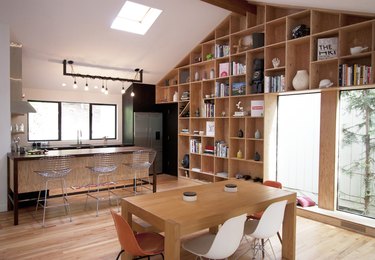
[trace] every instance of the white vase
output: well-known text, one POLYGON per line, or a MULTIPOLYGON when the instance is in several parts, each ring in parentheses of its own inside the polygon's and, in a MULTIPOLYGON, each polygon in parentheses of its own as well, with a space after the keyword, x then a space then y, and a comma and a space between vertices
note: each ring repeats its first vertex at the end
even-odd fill
POLYGON ((309 83, 309 75, 307 71, 308 70, 298 70, 295 76, 292 81, 292 84, 295 90, 304 90, 308 89, 309 83))

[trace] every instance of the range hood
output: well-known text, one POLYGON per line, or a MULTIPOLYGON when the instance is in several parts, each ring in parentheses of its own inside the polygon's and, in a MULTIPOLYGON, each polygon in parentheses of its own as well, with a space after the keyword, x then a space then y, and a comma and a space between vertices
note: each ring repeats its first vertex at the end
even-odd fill
POLYGON ((11 43, 10 48, 10 78, 11 110, 11 114, 20 114, 35 113, 36 111, 29 102, 23 101, 22 86, 22 45, 18 44, 11 43))

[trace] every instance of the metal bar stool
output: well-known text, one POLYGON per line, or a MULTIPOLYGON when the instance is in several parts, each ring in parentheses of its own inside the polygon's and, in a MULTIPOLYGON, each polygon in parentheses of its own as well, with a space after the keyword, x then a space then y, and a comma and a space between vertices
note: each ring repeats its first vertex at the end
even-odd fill
POLYGON ((96 198, 96 216, 98 216, 99 205, 99 201, 104 200, 108 198, 109 205, 111 205, 111 195, 115 196, 117 206, 119 211, 119 204, 118 200, 119 198, 111 188, 112 186, 116 183, 112 181, 112 176, 114 172, 115 172, 117 168, 117 164, 115 162, 114 154, 106 153, 97 154, 93 155, 93 160, 92 165, 86 167, 90 170, 91 176, 91 181, 88 186, 88 190, 86 200, 85 209, 87 206, 88 197, 96 198), (106 187, 108 193, 108 197, 101 196, 100 191, 100 187, 106 187), (91 187, 96 187, 96 193, 91 193, 91 187))
POLYGON ((68 197, 67 193, 65 177, 71 172, 70 163, 71 156, 48 156, 40 159, 40 170, 34 171, 41 176, 45 184, 44 192, 44 198, 42 199, 40 198, 42 189, 39 190, 36 208, 36 212, 39 206, 43 207, 43 221, 42 226, 45 227, 45 217, 46 209, 48 208, 64 206, 66 213, 69 217, 70 221, 72 220, 70 213, 70 205, 68 201, 68 197), (49 205, 47 204, 48 194, 48 184, 53 181, 60 181, 63 202, 61 204, 49 205))
MULTIPOLYGON (((134 194, 137 194, 137 189, 138 181, 140 181, 140 185, 142 190, 144 180, 147 179, 148 184, 152 184, 151 181, 149 174, 149 170, 151 166, 154 162, 156 155, 156 151, 151 149, 147 150, 139 150, 132 153, 132 162, 130 163, 124 163, 125 167, 129 169, 131 172, 134 179, 134 184, 133 188, 134 190, 134 194)), ((147 188, 151 190, 153 189, 151 188, 145 187, 147 188)))

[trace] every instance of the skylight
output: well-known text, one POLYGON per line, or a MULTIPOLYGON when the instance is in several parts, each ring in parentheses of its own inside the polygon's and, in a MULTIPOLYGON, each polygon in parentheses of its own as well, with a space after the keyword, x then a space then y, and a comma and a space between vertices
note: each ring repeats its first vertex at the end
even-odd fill
POLYGON ((143 35, 146 33, 158 17, 162 11, 158 9, 152 8, 144 5, 129 1, 126 1, 119 13, 113 22, 111 26, 112 29, 115 29, 143 35))

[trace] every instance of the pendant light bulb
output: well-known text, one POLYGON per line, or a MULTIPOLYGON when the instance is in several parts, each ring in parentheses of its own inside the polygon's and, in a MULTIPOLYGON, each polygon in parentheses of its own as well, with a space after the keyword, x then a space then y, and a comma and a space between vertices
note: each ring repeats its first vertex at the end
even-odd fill
POLYGON ((130 97, 134 97, 135 95, 136 94, 132 91, 130 95, 132 96, 130 97))
POLYGON ((87 77, 86 79, 86 83, 84 89, 86 91, 90 90, 89 89, 87 81, 87 77))
POLYGON ((105 91, 104 82, 102 82, 102 86, 101 91, 103 94, 105 91))
POLYGON ((76 89, 78 86, 75 79, 74 80, 73 88, 76 89))
POLYGON ((107 95, 108 93, 108 88, 105 88, 104 94, 107 95))
POLYGON ((124 87, 122 87, 121 92, 123 94, 125 94, 125 90, 124 87))

